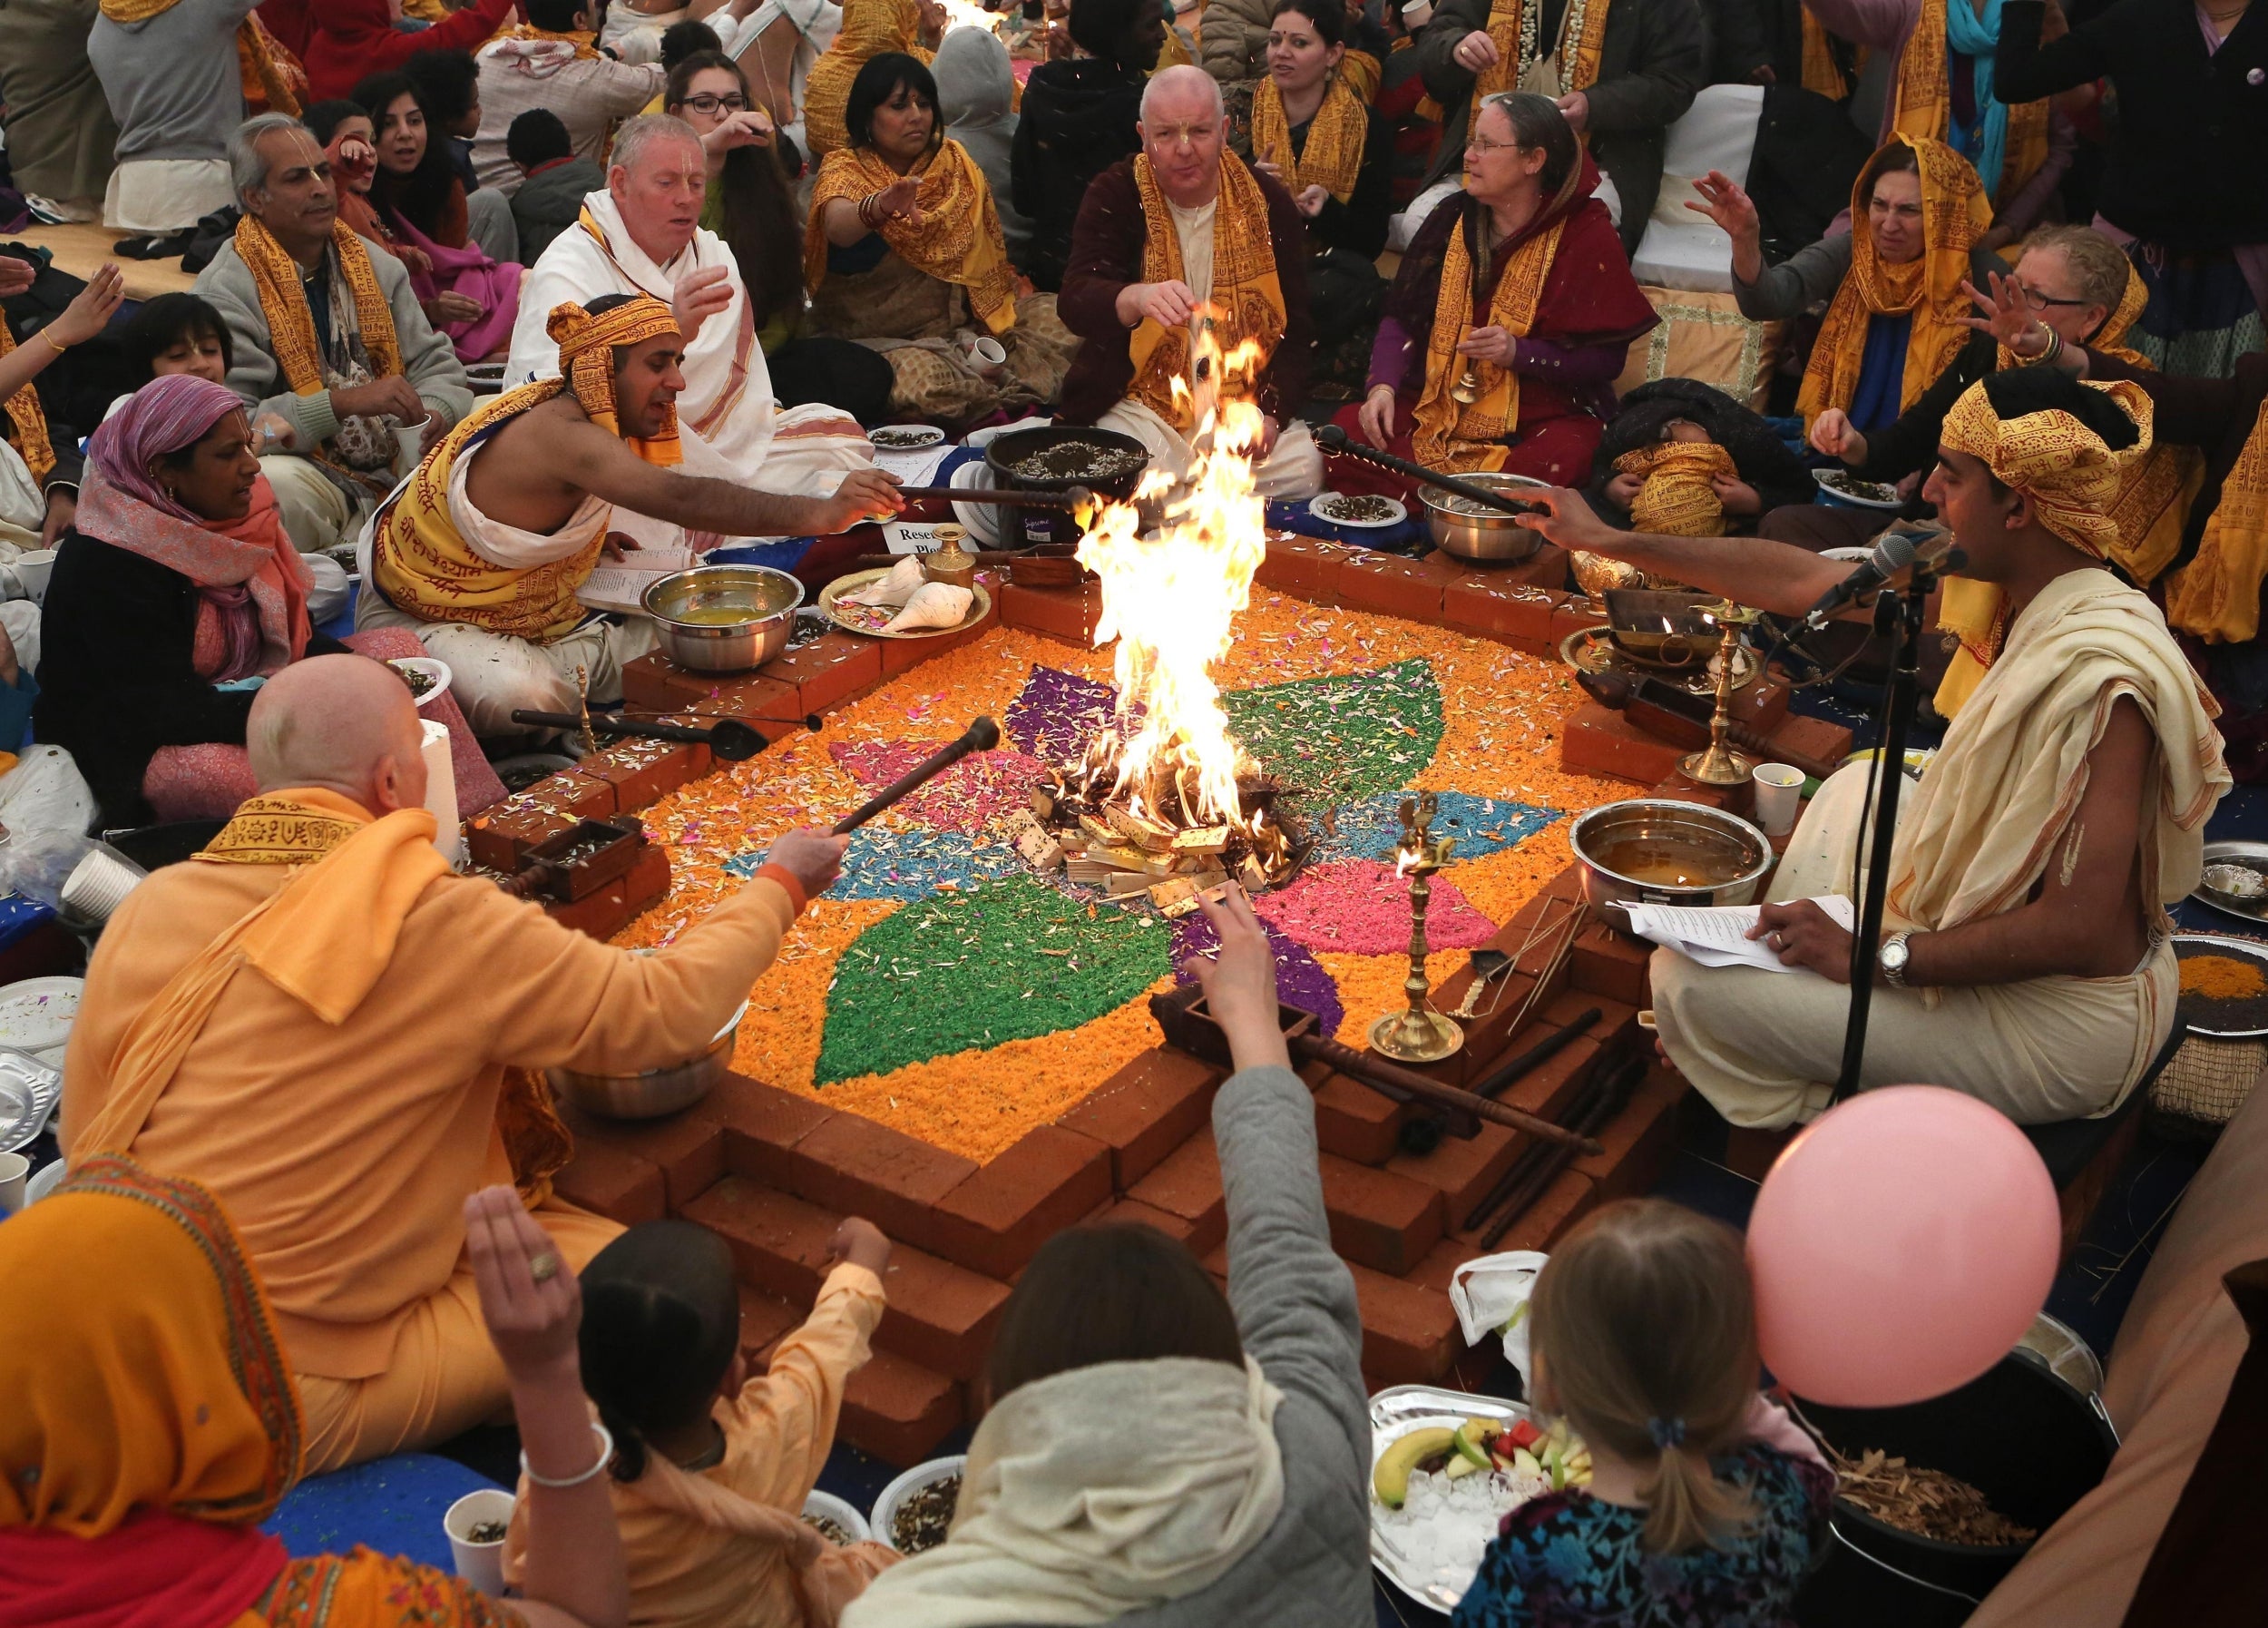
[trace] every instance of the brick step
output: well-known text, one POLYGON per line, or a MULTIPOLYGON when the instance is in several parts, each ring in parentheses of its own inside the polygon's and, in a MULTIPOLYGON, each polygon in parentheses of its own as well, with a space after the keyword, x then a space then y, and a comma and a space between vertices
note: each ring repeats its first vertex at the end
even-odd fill
MULTIPOLYGON (((840 1440, 903 1468, 929 1456, 940 1441, 965 1420, 966 1395, 963 1385, 893 1352, 879 1349, 847 1379, 837 1432, 840 1440)), ((740 1285, 740 1347, 753 1371, 767 1365, 781 1339, 804 1320, 809 1308, 744 1285, 740 1285)))
MULTIPOLYGON (((875 1346, 958 1381, 974 1378, 982 1367, 1007 1290, 1006 1285, 954 1265, 894 1238, 893 1252, 884 1280, 889 1304, 875 1337, 875 1346)), ((827 1248, 842 1216, 745 1177, 728 1175, 683 1208, 682 1216, 722 1235, 733 1250, 739 1277, 753 1289, 792 1304, 809 1305, 825 1274, 827 1248)))

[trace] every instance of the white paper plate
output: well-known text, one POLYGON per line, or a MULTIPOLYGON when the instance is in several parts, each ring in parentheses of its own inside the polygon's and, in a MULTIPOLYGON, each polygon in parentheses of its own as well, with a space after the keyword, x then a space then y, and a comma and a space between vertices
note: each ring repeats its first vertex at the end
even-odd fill
POLYGON ((73 976, 50 976, 26 980, 0 987, 0 1046, 37 1054, 67 1043, 84 986, 84 979, 73 976))
POLYGON ((1814 468, 1812 473, 1823 500, 1831 504, 1889 512, 1901 509, 1905 500, 1893 495, 1889 501, 1862 496, 1828 485, 1828 476, 1838 473, 1848 474, 1823 468, 1814 468))
MULTIPOLYGON (((996 505, 955 503, 952 505, 956 517, 979 544, 989 548, 997 548, 1002 541, 999 526, 1000 511, 996 505)), ((982 459, 963 463, 953 473, 949 485, 953 488, 988 490, 993 485, 991 471, 982 459)))
POLYGON ((1308 506, 1311 515, 1332 525, 1364 529, 1381 529, 1400 525, 1407 518, 1407 507, 1398 500, 1381 495, 1361 495, 1391 506, 1392 515, 1377 519, 1357 519, 1344 518, 1329 512, 1329 505, 1348 495, 1326 491, 1313 498, 1308 506))
POLYGON ((908 453, 940 445, 946 439, 945 431, 934 426, 907 424, 879 427, 868 432, 868 441, 879 450, 898 453, 908 453), (888 440, 877 439, 886 436, 888 440))
POLYGON ((868 1523, 874 1539, 894 1550, 896 1546, 893 1532, 894 1515, 907 1497, 935 1482, 964 1473, 967 1460, 963 1454, 929 1460, 908 1470, 886 1486, 875 1503, 868 1523))
POLYGON ((415 705, 421 711, 448 691, 453 679, 452 668, 435 657, 415 657, 389 658, 386 664, 398 670, 420 672, 432 681, 430 687, 423 693, 415 697, 415 705))
POLYGON ((851 1542, 866 1541, 872 1536, 866 1517, 846 1500, 815 1488, 807 1498, 801 1511, 807 1519, 816 1516, 831 1520, 849 1534, 851 1542))

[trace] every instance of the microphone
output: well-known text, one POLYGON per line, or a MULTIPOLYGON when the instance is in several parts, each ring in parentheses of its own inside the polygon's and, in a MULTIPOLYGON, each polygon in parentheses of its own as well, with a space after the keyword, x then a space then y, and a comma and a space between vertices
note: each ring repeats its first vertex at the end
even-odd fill
POLYGON ((1802 617, 1802 625, 1813 632, 1823 628, 1832 614, 1880 587, 1887 579, 1913 563, 1917 553, 1913 537, 1905 532, 1893 530, 1883 533, 1870 556, 1814 603, 1802 617))

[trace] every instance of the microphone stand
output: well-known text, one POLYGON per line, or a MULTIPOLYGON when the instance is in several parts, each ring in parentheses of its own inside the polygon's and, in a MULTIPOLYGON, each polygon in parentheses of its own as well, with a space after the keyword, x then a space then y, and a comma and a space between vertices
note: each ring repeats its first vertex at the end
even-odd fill
POLYGON ((1892 674, 1881 712, 1876 776, 1870 789, 1871 815, 1862 822, 1855 856, 1864 870, 1858 923, 1853 940, 1850 967, 1851 995, 1842 1065, 1831 1101, 1840 1103, 1857 1090, 1863 1055, 1899 803, 1904 775, 1905 748, 1918 708, 1920 655, 1929 597, 1946 562, 1915 560, 1902 593, 1882 593, 1875 603, 1875 632, 1892 640, 1892 674))

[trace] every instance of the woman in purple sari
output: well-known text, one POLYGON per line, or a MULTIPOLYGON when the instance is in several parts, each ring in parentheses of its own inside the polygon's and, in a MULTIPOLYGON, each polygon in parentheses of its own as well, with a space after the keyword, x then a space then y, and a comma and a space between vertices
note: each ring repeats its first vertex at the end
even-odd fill
POLYGON ((406 74, 384 72, 357 84, 353 100, 367 112, 372 125, 376 163, 371 176, 367 206, 386 235, 384 244, 409 269, 413 287, 435 327, 449 336, 461 360, 474 362, 504 355, 509 346, 524 268, 491 260, 468 238, 465 187, 439 142, 430 139, 428 121, 415 88, 406 74))

